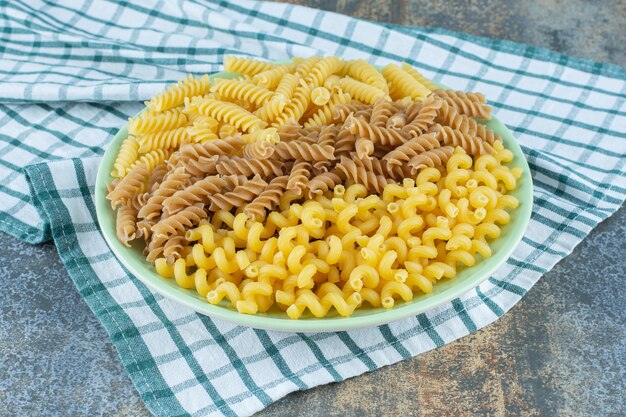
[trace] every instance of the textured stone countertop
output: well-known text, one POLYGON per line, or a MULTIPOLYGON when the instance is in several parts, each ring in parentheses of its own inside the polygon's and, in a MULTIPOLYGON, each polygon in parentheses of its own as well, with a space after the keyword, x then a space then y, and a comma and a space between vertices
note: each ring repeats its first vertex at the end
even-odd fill
MULTIPOLYGON (((295 393, 263 410, 258 416, 336 416, 429 415, 620 416, 624 415, 626 302, 626 211, 625 207, 596 228, 572 253, 542 278, 523 300, 501 319, 474 334, 423 355, 344 382, 295 393)), ((51 244, 32 246, 1 234, 0 269, 0 416, 149 416, 102 327, 79 296, 51 244)), ((626 66, 626 1, 505 0, 480 2, 480 6, 468 1, 359 1, 302 0, 298 3, 364 18, 400 24, 438 27, 532 44, 575 56, 626 66)))

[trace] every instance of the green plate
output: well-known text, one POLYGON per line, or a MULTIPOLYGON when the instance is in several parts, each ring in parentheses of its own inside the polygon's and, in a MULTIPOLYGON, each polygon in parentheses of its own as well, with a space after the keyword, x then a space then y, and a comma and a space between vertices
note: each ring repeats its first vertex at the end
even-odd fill
MULTIPOLYGON (((473 267, 461 269, 455 278, 438 282, 430 294, 415 296, 411 302, 398 301, 393 309, 365 307, 357 309, 351 317, 341 317, 332 309, 325 318, 317 318, 306 314, 298 320, 289 319, 285 313, 277 309, 273 309, 266 313, 254 315, 239 314, 226 300, 217 305, 210 304, 193 290, 184 289, 178 286, 173 279, 166 279, 158 275, 151 264, 146 262, 140 241, 128 249, 116 239, 115 214, 106 198, 106 184, 113 179, 110 175, 119 147, 128 134, 126 125, 116 135, 106 151, 100 164, 97 176, 95 194, 98 221, 105 239, 113 252, 124 266, 136 277, 154 291, 172 300, 207 316, 254 328, 291 332, 324 332, 339 331, 380 325, 425 312, 460 296, 482 283, 505 262, 521 239, 529 222, 533 200, 531 175, 527 162, 517 142, 504 124, 494 118, 486 126, 502 136, 506 147, 512 151, 515 157, 511 166, 520 167, 524 170, 516 190, 511 194, 519 199, 520 204, 516 209, 511 211, 511 222, 502 228, 501 236, 490 243, 493 253, 492 257, 480 261, 473 267)), ((216 73, 211 78, 233 78, 236 74, 228 73, 216 73)))

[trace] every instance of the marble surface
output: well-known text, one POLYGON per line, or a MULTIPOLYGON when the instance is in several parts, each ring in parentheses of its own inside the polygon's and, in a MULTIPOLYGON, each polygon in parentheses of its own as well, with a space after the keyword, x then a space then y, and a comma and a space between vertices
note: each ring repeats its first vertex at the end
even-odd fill
MULTIPOLYGON (((347 381, 289 395, 257 415, 261 416, 502 415, 624 416, 625 334, 626 207, 601 224, 566 258, 551 271, 507 315, 481 331, 426 354, 347 381)), ((2 249, 0 259, 0 416, 150 416, 133 386, 103 328, 79 296, 51 244, 31 246, 1 233, 2 249)), ((625 44, 626 3, 622 1, 578 1, 538 0, 530 2, 507 0, 482 2, 480 7, 457 0, 432 4, 426 1, 303 1, 299 3, 361 17, 395 23, 434 26, 524 42, 581 57, 626 65, 625 44)))

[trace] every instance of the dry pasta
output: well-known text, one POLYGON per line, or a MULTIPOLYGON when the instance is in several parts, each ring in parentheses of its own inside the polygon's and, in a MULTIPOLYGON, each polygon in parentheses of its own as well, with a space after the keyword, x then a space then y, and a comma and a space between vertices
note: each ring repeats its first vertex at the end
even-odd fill
POLYGON ((364 60, 344 61, 336 57, 295 58, 291 64, 274 64, 246 58, 226 57, 225 70, 240 74, 238 79, 220 79, 211 84, 207 76, 183 80, 147 102, 148 110, 129 121, 130 137, 123 142, 114 163, 107 196, 117 211, 116 233, 126 247, 139 238, 145 241, 145 256, 159 274, 185 288, 194 289, 211 304, 223 303, 246 315, 280 309, 291 319, 336 315, 347 316, 366 305, 387 309, 432 291, 438 280, 454 278, 459 268, 472 266, 482 257, 491 257, 490 240, 497 238, 519 201, 511 195, 521 177, 521 169, 509 167, 514 155, 502 145, 502 139, 476 119, 490 119, 490 108, 482 94, 442 90, 411 66, 388 64, 381 72, 364 60))

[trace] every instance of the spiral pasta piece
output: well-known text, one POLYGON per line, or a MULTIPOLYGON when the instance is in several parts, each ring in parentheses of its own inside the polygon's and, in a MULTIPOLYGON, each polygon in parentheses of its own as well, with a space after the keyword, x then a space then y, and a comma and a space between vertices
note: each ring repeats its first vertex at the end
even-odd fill
POLYGON ((325 80, 331 75, 339 71, 341 67, 341 60, 334 56, 330 56, 321 59, 311 67, 310 71, 308 71, 304 78, 305 82, 313 86, 313 88, 322 86, 325 80))
POLYGON ((308 185, 310 175, 311 175, 312 166, 311 163, 305 160, 296 160, 290 172, 288 179, 287 185, 287 189, 296 190, 300 196, 308 185))
POLYGON ((268 143, 276 143, 280 141, 280 136, 276 128, 267 128, 258 130, 249 134, 243 135, 242 138, 245 143, 265 142, 268 143))
POLYGON ((331 92, 327 88, 323 87, 317 87, 312 90, 311 95, 311 100, 315 105, 320 106, 327 104, 331 96, 331 92))
POLYGON ((491 145, 497 140, 501 140, 501 137, 490 130, 486 129, 485 125, 478 124, 474 118, 458 113, 456 108, 444 101, 435 120, 438 123, 448 126, 465 134, 473 135, 482 139, 491 145))
POLYGON ((296 68, 295 73, 300 77, 305 77, 311 70, 321 59, 319 56, 312 56, 305 59, 298 58, 294 58, 292 61, 296 64, 296 68))
POLYGON ((429 167, 440 166, 445 165, 454 152, 454 148, 451 146, 445 146, 437 148, 418 154, 409 160, 408 166, 411 167, 413 173, 417 173, 421 169, 429 167))
POLYGON ((359 137, 355 143, 355 148, 356 154, 359 159, 369 159, 374 152, 375 148, 374 143, 370 139, 363 137, 359 137))
POLYGON ((282 65, 278 65, 272 68, 262 72, 255 74, 252 78, 252 82, 257 85, 265 88, 269 90, 274 90, 278 85, 284 76, 294 70, 294 64, 284 64, 282 65))
POLYGON ((351 113, 355 113, 369 109, 369 105, 361 103, 349 103, 345 104, 336 105, 333 109, 333 116, 332 121, 339 124, 344 122, 351 113))
POLYGON ((155 167, 167 161, 172 154, 174 150, 172 149, 158 149, 149 152, 143 155, 136 160, 131 166, 127 172, 129 172, 135 168, 140 165, 146 165, 149 172, 153 171, 155 167))
POLYGON ((172 109, 161 113, 155 114, 151 112, 146 112, 130 119, 128 126, 128 132, 132 135, 139 135, 174 129, 181 127, 186 126, 188 122, 187 116, 178 109, 172 109))
POLYGON ((416 137, 427 131, 435 122, 435 118, 436 118, 442 105, 442 100, 434 96, 430 97, 424 101, 422 106, 416 116, 406 125, 402 128, 402 132, 412 137, 416 137))
POLYGON ((191 205, 201 203, 204 205, 209 204, 211 195, 230 191, 235 187, 245 182, 245 176, 239 176, 235 175, 229 176, 211 175, 197 181, 183 189, 178 190, 173 194, 163 200, 162 204, 164 212, 170 215, 178 212, 191 205))
POLYGON ((283 111, 276 119, 272 125, 276 127, 286 123, 290 118, 298 122, 303 115, 310 104, 311 86, 305 82, 301 82, 296 88, 290 102, 285 107, 283 111))
POLYGON ((219 139, 219 137, 216 133, 213 128, 203 125, 194 125, 186 128, 186 132, 190 139, 189 143, 190 142, 203 143, 219 139))
POLYGON ((388 100, 378 99, 374 104, 372 110, 372 114, 370 120, 371 125, 381 127, 386 127, 387 121, 394 113, 396 109, 394 107, 388 100))
POLYGON ((475 117, 479 119, 490 120, 491 118, 491 108, 484 104, 486 101, 485 96, 479 93, 466 93, 461 91, 443 90, 436 90, 434 93, 456 109, 458 113, 471 117, 475 117))
POLYGON ((267 159, 263 160, 255 159, 248 159, 234 156, 229 158, 220 159, 219 163, 217 166, 217 172, 221 175, 242 175, 249 177, 259 174, 263 178, 273 177, 282 175, 283 162, 275 159, 267 159))
POLYGON ((278 206, 281 196, 284 192, 287 186, 289 176, 279 176, 281 177, 276 177, 269 183, 265 189, 244 208, 244 212, 248 217, 260 219, 265 217, 265 211, 269 212, 278 206))
POLYGON ((212 175, 217 173, 217 167, 219 160, 219 156, 215 155, 210 157, 200 157, 197 159, 188 159, 179 163, 186 168, 187 172, 197 179, 205 177, 207 175, 212 175))
POLYGON ((140 237, 140 234, 137 233, 136 220, 137 222, 137 209, 131 205, 122 205, 118 210, 116 220, 116 234, 118 238, 125 246, 130 247, 130 241, 140 237))
POLYGON ((423 86, 429 90, 434 91, 438 89, 438 87, 420 73, 413 67, 404 61, 401 65, 401 68, 423 86))
POLYGON ((169 169, 165 163, 163 163, 158 165, 152 170, 148 184, 147 190, 150 190, 150 193, 154 191, 155 187, 157 187, 163 180, 168 173, 169 169))
POLYGON ((346 298, 342 295, 333 292, 325 294, 321 301, 311 290, 303 290, 292 305, 287 308, 287 315, 293 319, 298 319, 303 313, 306 308, 316 317, 323 317, 327 315, 329 310, 334 307, 337 312, 342 316, 349 316, 361 304, 362 300, 359 293, 355 292, 346 298))
POLYGON ((256 110, 253 114, 260 119, 267 123, 271 123, 283 112, 288 101, 282 94, 277 94, 279 95, 275 95, 269 100, 261 107, 256 110))
POLYGON ((295 140, 297 141, 285 142, 280 142, 275 145, 275 152, 282 160, 296 160, 300 159, 312 161, 330 160, 334 160, 334 150, 332 146, 322 146, 318 144, 313 144, 305 143, 295 140))
POLYGON ((197 106, 199 114, 212 117, 219 121, 227 123, 246 132, 250 132, 264 127, 267 124, 245 109, 233 103, 207 98, 201 101, 197 106))
POLYGON ((235 80, 231 79, 221 79, 212 86, 211 91, 216 92, 222 100, 226 98, 234 100, 240 100, 255 104, 257 106, 261 106, 271 99, 273 93, 266 88, 265 88, 248 81, 235 80))
POLYGON ((235 152, 244 146, 244 143, 240 136, 232 136, 227 138, 215 140, 210 142, 186 144, 181 146, 180 150, 183 161, 198 160, 203 157, 205 158, 209 158, 213 156, 219 156, 228 155, 235 152))
POLYGON ((297 75, 291 74, 286 74, 280 81, 275 91, 275 96, 282 96, 286 100, 290 100, 293 96, 297 87, 298 87, 300 79, 297 75))
POLYGON ((362 102, 369 104, 374 104, 377 99, 388 97, 387 93, 383 90, 377 88, 365 83, 349 78, 342 78, 340 81, 340 85, 343 90, 348 93, 354 98, 362 102))
POLYGON ((308 127, 321 126, 330 124, 333 119, 333 112, 335 107, 339 105, 350 103, 351 97, 349 93, 338 92, 332 96, 330 100, 327 104, 320 108, 313 114, 312 114, 304 124, 304 127, 308 127))
POLYGON ((373 142, 384 146, 388 145, 395 146, 399 146, 408 141, 409 139, 406 135, 398 131, 374 126, 362 119, 351 116, 346 121, 345 126, 352 134, 367 138, 373 142))
POLYGON ((335 144, 335 157, 338 158, 343 155, 347 155, 355 150, 356 136, 348 129, 343 129, 338 132, 335 144))
POLYGON ((357 158, 351 159, 345 156, 342 156, 339 164, 337 164, 337 169, 343 172, 346 178, 363 185, 371 191, 382 195, 383 190, 387 184, 394 183, 395 181, 386 177, 380 161, 376 159, 366 160, 362 160, 357 158))
POLYGON ((139 149, 139 144, 135 137, 131 136, 124 140, 114 162, 112 176, 116 178, 123 178, 133 163, 137 160, 139 149))
POLYGON ((149 178, 150 173, 147 164, 140 164, 129 171, 127 175, 122 179, 114 189, 107 194, 106 198, 111 201, 113 209, 120 205, 128 205, 133 197, 143 190, 145 184, 149 178))
POLYGON ((267 159, 271 157, 274 153, 275 149, 269 141, 262 140, 250 143, 245 145, 243 149, 243 157, 250 159, 267 159))
POLYGON ((311 200, 317 196, 325 194, 328 191, 333 188, 338 184, 340 184, 345 177, 343 173, 337 169, 333 169, 333 170, 325 172, 315 176, 309 180, 307 185, 308 191, 308 196, 311 200))
POLYGON ((421 110, 423 106, 422 102, 421 102, 414 101, 409 104, 405 110, 406 118, 407 123, 411 123, 417 116, 421 110))
POLYGON ((417 101, 421 101, 429 95, 431 91, 398 66, 394 64, 388 64, 381 72, 387 80, 389 80, 403 96, 408 96, 417 101))
POLYGON ((259 175, 255 175, 253 178, 240 185, 239 185, 229 192, 221 194, 214 194, 210 196, 211 203, 209 208, 211 211, 224 210, 228 211, 235 207, 241 207, 243 204, 251 202, 254 198, 263 192, 268 184, 259 175))
POLYGON ((200 78, 195 78, 190 75, 187 79, 180 81, 176 84, 170 87, 164 92, 153 97, 150 101, 146 102, 146 106, 150 109, 156 112, 162 112, 166 110, 172 109, 185 103, 185 98, 189 98, 202 95, 208 93, 210 87, 210 83, 208 75, 205 75, 200 78))
POLYGON ((336 142, 339 131, 338 127, 334 125, 327 125, 322 128, 319 134, 317 143, 322 147, 334 147, 336 142))
POLYGON ((347 75, 355 79, 370 85, 388 94, 388 88, 386 80, 380 72, 372 65, 365 60, 355 60, 347 62, 347 75))
POLYGON ((192 140, 187 131, 187 127, 179 127, 181 128, 147 134, 138 138, 139 142, 139 153, 147 153, 154 150, 161 149, 176 148, 185 143, 189 143, 192 140))
POLYGON ((224 70, 228 72, 234 72, 246 75, 251 76, 273 69, 273 64, 269 62, 260 61, 248 58, 230 56, 226 56, 224 63, 224 70))
POLYGON ((175 169, 168 175, 164 179, 156 190, 152 194, 143 207, 138 211, 138 218, 148 220, 158 219, 161 215, 164 200, 165 200, 181 189, 185 188, 190 183, 190 174, 186 172, 186 168, 182 166, 175 169))
POLYGON ((392 165, 401 165, 407 162, 416 155, 441 146, 435 132, 431 132, 429 133, 423 134, 411 140, 396 148, 387 154, 382 158, 392 165))
POLYGON ((451 128, 452 127, 446 126, 438 125, 436 125, 436 130, 439 140, 446 145, 462 147, 467 153, 472 155, 495 154, 496 152, 494 148, 486 142, 476 137, 451 128))
POLYGON ((186 230, 198 225, 201 220, 205 219, 209 216, 200 203, 197 205, 189 206, 173 215, 162 219, 151 228, 154 235, 167 237, 168 238, 178 235, 184 235, 186 230))

